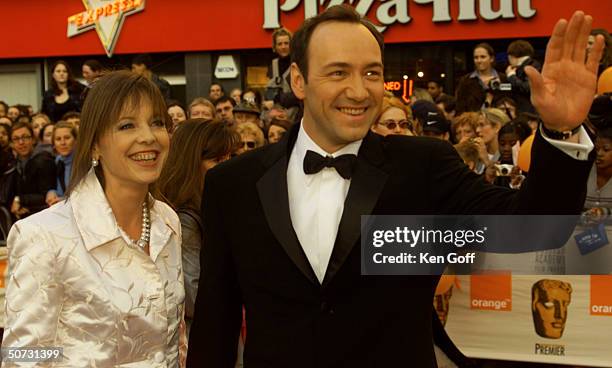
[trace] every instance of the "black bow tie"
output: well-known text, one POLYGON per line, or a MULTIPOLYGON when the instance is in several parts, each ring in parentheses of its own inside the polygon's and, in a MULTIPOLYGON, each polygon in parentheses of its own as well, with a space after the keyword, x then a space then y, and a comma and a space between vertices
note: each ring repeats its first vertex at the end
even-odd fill
POLYGON ((329 156, 325 157, 313 151, 308 150, 304 160, 303 167, 305 174, 315 174, 321 171, 325 167, 334 167, 340 176, 345 179, 350 179, 352 174, 355 162, 356 162, 357 156, 353 154, 346 154, 335 157, 329 156))

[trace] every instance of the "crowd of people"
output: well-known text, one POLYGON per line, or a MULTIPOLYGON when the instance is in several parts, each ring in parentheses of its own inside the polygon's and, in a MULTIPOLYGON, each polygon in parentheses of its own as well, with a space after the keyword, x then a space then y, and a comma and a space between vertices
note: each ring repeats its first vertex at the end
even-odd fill
MULTIPOLYGON (((303 106, 291 88, 291 32, 282 28, 272 34, 276 57, 268 68, 270 81, 264 91, 233 89, 228 95, 220 83, 211 84, 207 96, 199 96, 186 104, 172 99, 169 83, 154 73, 151 57, 140 54, 132 60, 131 71, 108 72, 97 60, 89 60, 82 65, 82 76, 87 85, 78 82, 66 62, 58 61, 52 66, 49 89, 43 94, 41 111, 33 111, 32 106, 0 104, 0 204, 6 209, 2 223, 6 226, 51 207, 58 226, 69 226, 59 218, 74 216, 79 228, 94 225, 80 225, 79 221, 89 221, 102 227, 110 220, 118 226, 110 231, 136 251, 140 247, 152 256, 161 254, 172 260, 182 253, 182 271, 180 277, 165 271, 155 279, 172 297, 165 301, 175 309, 173 316, 164 316, 181 331, 182 293, 176 285, 184 285, 184 312, 187 332, 191 326, 200 275, 200 251, 204 229, 201 214, 202 195, 206 173, 218 164, 261 147, 279 142, 303 118, 303 106), (172 237, 182 233, 182 245, 175 238, 172 247, 161 249, 158 221, 166 221, 172 237), (111 217, 87 220, 84 216, 95 216, 102 211, 86 201, 100 201, 104 193, 108 201, 103 207, 111 217), (145 202, 131 208, 122 201, 143 197, 145 202), (178 214, 175 224, 172 209, 178 214)), ((529 166, 519 164, 521 148, 530 145, 540 124, 540 117, 531 102, 530 86, 525 67, 542 68, 527 40, 516 40, 507 47, 508 67, 504 71, 496 69, 494 49, 485 42, 473 48, 474 71, 458 80, 456 94, 446 94, 440 80, 431 80, 416 90, 407 102, 387 92, 383 99, 382 108, 370 128, 371 132, 381 136, 396 135, 425 136, 450 142, 469 168, 489 184, 518 189, 529 174, 529 166)), ((604 206, 597 214, 610 213, 607 203, 612 200, 612 194, 602 200, 601 188, 608 188, 612 164, 612 46, 609 35, 604 30, 593 30, 588 45, 595 44, 595 35, 604 35, 606 45, 599 69, 599 90, 585 126, 596 142, 597 161, 593 167, 589 198, 597 196, 588 211, 604 206)), ((25 230, 36 229, 23 226, 16 244, 26 247, 19 252, 39 252, 37 275, 55 272, 43 261, 50 252, 64 253, 56 240, 24 238, 25 230), (39 245, 24 246, 26 240, 39 245), (42 246, 46 242, 53 243, 48 249, 42 246)), ((23 331, 5 331, 5 344, 15 344, 24 330, 38 336, 38 341, 21 341, 20 345, 39 345, 55 337, 56 332, 26 327, 23 331)), ((167 336, 177 348, 177 355, 152 357, 178 363, 184 356, 185 341, 177 333, 167 336)), ((146 310, 141 316, 151 327, 149 334, 159 334, 165 341, 167 333, 146 310)), ((146 294, 148 286, 137 281, 126 293, 131 299, 146 294)), ((8 307, 24 302, 35 294, 24 289, 24 295, 9 294, 8 307)), ((120 353, 113 365, 136 355, 147 360, 149 351, 120 353)), ((144 329, 125 321, 125 335, 135 338, 144 329)), ((68 335, 93 326, 82 320, 83 326, 68 326, 63 333, 68 335)), ((23 277, 23 287, 34 279, 21 268, 12 278, 23 277)), ((81 349, 68 339, 62 343, 67 354, 81 349)), ((110 336, 114 322, 110 321, 96 334, 110 336)), ((30 316, 48 313, 58 316, 33 305, 30 316)), ((60 287, 64 290, 86 281, 73 280, 60 287)), ((103 304, 102 297, 92 290, 93 302, 103 304)), ((127 259, 139 263, 139 253, 133 252, 127 259)), ((74 366, 87 366, 87 360, 73 360, 74 366)), ((165 270, 169 267, 158 258, 154 263, 165 270)), ((246 326, 242 326, 241 345, 246 337, 246 326)), ((99 358, 98 365, 110 364, 110 360, 99 358)), ((9 316, 8 323, 24 323, 9 316)), ((128 280, 139 277, 118 273, 128 280)), ((74 232, 66 232, 66 239, 74 238, 74 232)), ((114 283, 113 276, 103 282, 114 283)), ((71 257, 86 257, 78 252, 71 257)))

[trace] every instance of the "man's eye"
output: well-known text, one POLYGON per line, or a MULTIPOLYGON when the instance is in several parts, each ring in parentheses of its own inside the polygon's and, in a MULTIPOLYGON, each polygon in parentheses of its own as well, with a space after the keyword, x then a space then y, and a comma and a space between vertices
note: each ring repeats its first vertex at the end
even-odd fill
POLYGON ((378 77, 382 74, 378 71, 367 71, 366 74, 367 77, 378 77))
POLYGON ((337 77, 341 77, 345 75, 346 74, 345 72, 341 70, 339 70, 331 72, 331 76, 337 77))

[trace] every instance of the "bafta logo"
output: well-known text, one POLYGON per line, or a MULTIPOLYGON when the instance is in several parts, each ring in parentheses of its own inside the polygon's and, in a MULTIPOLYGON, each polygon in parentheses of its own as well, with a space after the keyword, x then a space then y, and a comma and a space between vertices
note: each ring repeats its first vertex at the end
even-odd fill
POLYGON ((558 280, 543 279, 535 283, 532 288, 532 311, 534 326, 537 334, 543 338, 557 339, 561 338, 564 330, 568 312, 568 307, 571 301, 572 286, 569 283, 558 280))

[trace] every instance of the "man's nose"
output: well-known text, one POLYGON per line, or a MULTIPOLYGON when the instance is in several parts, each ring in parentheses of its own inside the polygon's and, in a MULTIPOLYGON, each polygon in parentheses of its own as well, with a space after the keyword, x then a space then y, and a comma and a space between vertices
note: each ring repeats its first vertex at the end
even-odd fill
POLYGON ((368 91, 365 86, 364 79, 360 76, 354 76, 347 82, 349 83, 346 90, 346 94, 348 98, 354 101, 363 101, 368 98, 368 91))

